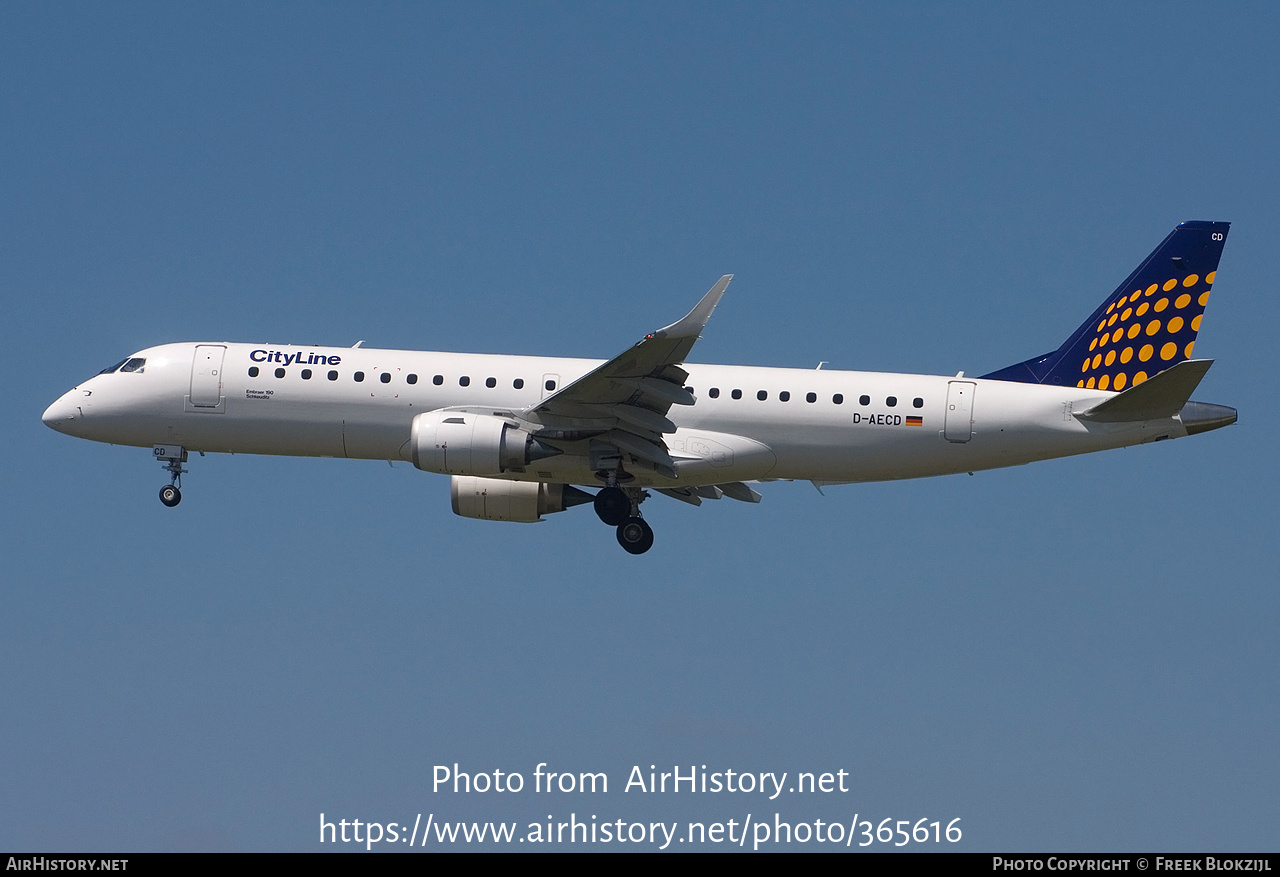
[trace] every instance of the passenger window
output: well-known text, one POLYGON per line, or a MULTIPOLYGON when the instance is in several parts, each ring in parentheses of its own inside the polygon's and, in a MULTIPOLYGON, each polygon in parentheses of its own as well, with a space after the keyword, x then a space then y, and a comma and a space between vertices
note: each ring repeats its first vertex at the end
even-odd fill
POLYGON ((416 374, 412 374, 407 375, 406 380, 407 384, 411 385, 415 385, 417 383, 418 377, 416 374))
POLYGON ((433 377, 432 381, 434 385, 439 386, 443 384, 444 380, 444 376, 438 374, 433 377))
POLYGON ((516 378, 513 382, 513 387, 518 390, 523 389, 524 385, 524 380, 521 378, 516 378))
POLYGON ((333 381, 338 380, 339 375, 336 370, 330 370, 327 375, 328 380, 333 381))
POLYGON ((886 405, 889 407, 895 407, 897 403, 897 397, 893 396, 889 396, 886 400, 886 405))
POLYGON ((260 372, 258 366, 251 366, 248 370, 248 375, 254 378, 258 377, 260 372))
POLYGON ((391 382, 392 377, 389 372, 383 372, 380 376, 380 381, 385 384, 391 382))
POLYGON ((788 402, 790 398, 790 395, 789 391, 781 391, 779 394, 779 400, 783 402, 788 402))
POLYGON ((488 377, 485 382, 485 386, 488 388, 496 388, 496 378, 492 377, 488 377))
POLYGON ((552 391, 556 389, 556 382, 553 380, 548 380, 545 384, 545 389, 548 391, 552 391))
POLYGON ((303 369, 301 372, 301 376, 303 380, 310 380, 313 374, 311 369, 303 369))
POLYGON ((844 398, 842 394, 833 394, 832 400, 834 404, 839 405, 843 403, 844 398))
POLYGON ((463 387, 469 386, 470 380, 469 376, 463 376, 459 378, 459 385, 463 387))
POLYGON ((914 398, 912 403, 914 408, 922 408, 924 404, 924 400, 920 397, 914 398))
POLYGON ((282 367, 275 369, 274 373, 276 378, 280 379, 284 378, 286 374, 286 370, 282 367))
POLYGON ((870 404, 871 400, 870 395, 861 395, 859 398, 859 405, 866 406, 870 404))
POLYGON ((806 393, 806 402, 811 403, 815 403, 817 398, 816 393, 812 392, 806 393))
POLYGON ((710 398, 715 399, 719 397, 720 392, 718 388, 713 387, 709 389, 708 394, 710 398))
POLYGON ((365 376, 362 371, 358 371, 353 374, 353 378, 355 382, 363 382, 365 376))
POLYGON ((757 394, 757 399, 760 401, 765 401, 768 397, 768 393, 764 390, 760 390, 757 394))
POLYGON ((739 389, 734 389, 731 393, 732 398, 736 400, 741 399, 742 395, 742 391, 739 389))

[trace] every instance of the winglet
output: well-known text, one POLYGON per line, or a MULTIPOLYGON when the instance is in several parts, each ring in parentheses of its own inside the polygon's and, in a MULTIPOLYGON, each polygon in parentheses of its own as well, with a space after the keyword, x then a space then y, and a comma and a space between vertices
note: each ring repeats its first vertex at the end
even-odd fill
POLYGON ((1078 419, 1096 422, 1131 422, 1160 419, 1177 415, 1184 407, 1214 360, 1187 360, 1179 363, 1140 384, 1134 386, 1100 403, 1087 411, 1075 414, 1078 419))
POLYGON ((652 337, 665 338, 698 337, 724 293, 733 277, 730 273, 723 276, 704 296, 696 306, 682 319, 653 333, 652 337))

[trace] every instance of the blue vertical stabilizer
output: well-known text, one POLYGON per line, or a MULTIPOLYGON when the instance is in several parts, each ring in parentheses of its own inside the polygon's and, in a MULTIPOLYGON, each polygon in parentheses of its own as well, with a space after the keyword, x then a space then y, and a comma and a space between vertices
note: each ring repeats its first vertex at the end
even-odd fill
POLYGON ((1190 221, 1181 223, 1056 351, 981 376, 988 379, 1082 387, 1122 391, 1190 358, 1230 225, 1226 222, 1190 221))

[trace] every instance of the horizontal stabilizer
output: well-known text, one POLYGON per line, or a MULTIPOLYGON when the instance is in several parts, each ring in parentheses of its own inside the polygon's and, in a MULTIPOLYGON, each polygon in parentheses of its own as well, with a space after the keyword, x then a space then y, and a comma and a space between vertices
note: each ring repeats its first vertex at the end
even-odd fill
POLYGON ((1214 360, 1188 360, 1177 364, 1142 383, 1134 386, 1084 412, 1075 414, 1078 419, 1095 422, 1132 422, 1161 419, 1176 416, 1186 404, 1214 360))

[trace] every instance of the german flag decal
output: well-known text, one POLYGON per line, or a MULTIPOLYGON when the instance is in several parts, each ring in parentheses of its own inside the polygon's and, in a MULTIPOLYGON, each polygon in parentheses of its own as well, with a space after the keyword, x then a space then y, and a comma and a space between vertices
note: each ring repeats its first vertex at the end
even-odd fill
POLYGON ((906 416, 906 426, 923 426, 923 418, 919 416, 906 416))

